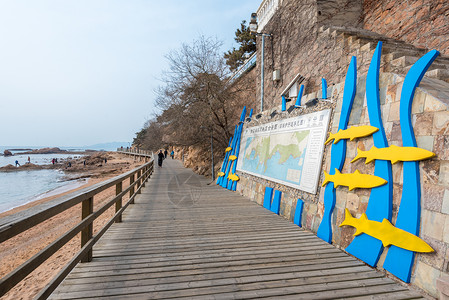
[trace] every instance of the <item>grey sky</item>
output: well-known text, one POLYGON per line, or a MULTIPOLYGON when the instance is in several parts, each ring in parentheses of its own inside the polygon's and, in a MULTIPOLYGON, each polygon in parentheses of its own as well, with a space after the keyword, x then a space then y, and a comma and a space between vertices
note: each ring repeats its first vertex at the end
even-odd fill
POLYGON ((224 42, 223 52, 234 47, 234 32, 242 20, 248 20, 251 12, 255 12, 262 0, 167 0, 163 1, 139 0, 0 0, 0 145, 80 146, 113 141, 131 141, 153 110, 153 89, 159 85, 158 79, 162 71, 167 68, 164 56, 172 49, 179 48, 182 42, 189 43, 200 35, 213 36, 224 42))

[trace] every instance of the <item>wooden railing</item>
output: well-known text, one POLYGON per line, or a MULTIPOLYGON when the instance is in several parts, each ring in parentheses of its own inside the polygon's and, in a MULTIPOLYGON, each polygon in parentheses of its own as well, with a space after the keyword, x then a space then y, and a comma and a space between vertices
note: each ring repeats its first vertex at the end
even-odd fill
POLYGON ((81 232, 81 248, 70 261, 34 299, 45 299, 52 293, 78 262, 87 262, 92 260, 92 247, 114 222, 121 222, 122 213, 130 204, 134 203, 134 199, 141 191, 154 169, 153 159, 143 165, 126 173, 94 185, 69 194, 10 216, 0 219, 0 244, 11 238, 82 202, 81 213, 82 220, 67 232, 0 280, 0 298, 55 253, 74 237, 81 232), (95 195, 115 185, 116 189, 116 196, 108 201, 99 210, 93 211, 95 195), (97 234, 93 235, 93 221, 115 204, 115 214, 97 234), (129 192, 129 200, 122 205, 122 198, 129 192), (123 190, 123 182, 129 178, 129 186, 123 190))
POLYGON ((151 157, 152 152, 151 151, 137 148, 121 147, 119 148, 117 148, 117 152, 125 154, 131 154, 129 155, 137 154, 142 156, 151 157))

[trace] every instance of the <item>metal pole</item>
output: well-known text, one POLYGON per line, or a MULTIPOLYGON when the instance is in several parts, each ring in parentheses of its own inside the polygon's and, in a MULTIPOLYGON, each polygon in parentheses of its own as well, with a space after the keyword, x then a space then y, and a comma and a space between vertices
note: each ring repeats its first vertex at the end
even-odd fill
POLYGON ((213 130, 211 130, 211 155, 212 171, 212 178, 213 182, 215 180, 214 165, 214 160, 213 143, 213 130))
POLYGON ((263 112, 264 96, 264 54, 265 40, 265 36, 266 35, 262 34, 262 40, 261 59, 261 112, 263 112))

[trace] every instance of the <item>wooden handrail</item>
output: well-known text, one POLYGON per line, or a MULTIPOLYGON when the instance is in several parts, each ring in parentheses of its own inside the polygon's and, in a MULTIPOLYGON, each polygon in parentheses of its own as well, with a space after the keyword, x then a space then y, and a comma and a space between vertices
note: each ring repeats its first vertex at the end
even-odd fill
MULTIPOLYGON (((0 281, 0 298, 33 271, 81 231, 81 249, 48 285, 37 295, 35 299, 46 299, 80 260, 84 262, 92 260, 92 247, 114 222, 120 222, 122 213, 130 204, 134 203, 134 199, 151 175, 154 169, 154 161, 152 160, 140 167, 105 181, 58 198, 7 217, 0 219, 0 243, 5 241, 78 204, 82 202, 82 221, 77 224, 63 235, 29 259, 17 268, 5 276, 0 281), (93 199, 95 195, 115 185, 117 195, 96 211, 93 211, 93 199), (101 230, 94 236, 92 230, 93 222, 109 208, 115 204, 115 214, 101 230), (129 178, 130 184, 126 189, 122 190, 122 183, 129 178), (122 199, 129 191, 129 200, 122 206, 122 199)), ((146 158, 147 154, 140 154, 146 158)))

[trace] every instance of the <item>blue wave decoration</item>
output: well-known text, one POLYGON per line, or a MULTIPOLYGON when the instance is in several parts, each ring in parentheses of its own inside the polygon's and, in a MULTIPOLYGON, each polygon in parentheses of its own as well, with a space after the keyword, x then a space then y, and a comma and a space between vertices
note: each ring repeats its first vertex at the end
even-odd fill
MULTIPOLYGON (((395 226, 406 231, 418 236, 419 232, 421 215, 421 188, 419 166, 419 162, 403 162, 403 185, 401 201, 395 226)), ((411 114, 412 105, 415 91, 422 79, 425 73, 439 54, 437 50, 432 50, 419 59, 410 69, 405 78, 401 92, 400 107, 400 122, 403 144, 404 147, 417 147, 412 123, 411 114)), ((383 267, 397 277, 405 282, 410 282, 412 268, 414 263, 415 253, 395 246, 390 246, 383 267)))
MULTIPOLYGON (((381 55, 382 42, 379 42, 373 55, 367 75, 366 86, 366 93, 367 103, 370 125, 380 129, 373 134, 374 146, 378 148, 388 147, 388 144, 382 122, 379 92, 379 75, 381 55)), ((372 188, 366 212, 368 219, 381 222, 385 218, 391 221, 392 209, 392 195, 393 181, 391 165, 390 161, 376 160, 375 165, 374 175, 387 180, 387 183, 383 186, 372 188)), ((362 234, 355 237, 351 243, 345 250, 370 265, 375 267, 383 250, 382 242, 366 234, 362 234)))
POLYGON ((265 190, 264 196, 263 207, 267 209, 267 210, 271 210, 271 203, 273 195, 273 188, 269 187, 266 187, 265 190))
POLYGON ((281 111, 286 111, 286 99, 284 95, 282 95, 282 104, 281 111))
MULTIPOLYGON (((357 72, 356 56, 353 56, 347 71, 345 82, 342 106, 338 129, 341 130, 347 129, 349 118, 356 92, 357 72)), ((330 244, 332 240, 332 227, 331 218, 336 202, 336 191, 333 183, 327 183, 324 194, 324 209, 323 218, 317 232, 317 236, 330 244)), ((346 140, 342 139, 337 144, 332 144, 330 169, 329 174, 334 175, 335 173, 335 169, 341 170, 344 164, 346 155, 346 140)), ((325 90, 323 85, 323 94, 325 90)))
POLYGON ((298 93, 297 99, 295 105, 296 106, 301 106, 301 99, 303 95, 304 89, 304 85, 302 85, 301 84, 300 89, 298 93))
MULTIPOLYGON (((239 154, 241 137, 244 122, 246 114, 246 106, 244 106, 244 107, 241 114, 240 121, 238 127, 237 134, 237 138, 234 149, 232 150, 234 155, 238 158, 233 161, 231 163, 232 167, 231 168, 231 174, 235 174, 239 154)), ((232 180, 228 180, 227 186, 225 186, 227 189, 232 190, 235 183, 237 183, 232 180)))
POLYGON ((302 227, 302 214, 304 205, 304 201, 298 198, 294 215, 294 224, 299 225, 297 226, 302 227))
MULTIPOLYGON (((230 155, 230 151, 229 151, 225 153, 225 157, 222 164, 221 171, 222 172, 224 172, 227 164, 228 163, 228 159, 230 155)), ((222 181, 224 177, 223 175, 222 177, 218 177, 216 184, 219 185, 222 181)), ((232 136, 229 140, 228 147, 231 147, 233 137, 232 139, 232 136)))
POLYGON ((322 99, 327 99, 327 83, 325 79, 326 78, 322 78, 322 99))
MULTIPOLYGON (((231 156, 232 151, 228 151, 226 154, 225 159, 222 166, 222 172, 226 173, 225 174, 225 175, 221 177, 220 176, 218 181, 217 179, 217 184, 223 187, 223 183, 227 180, 227 178, 229 171, 230 166, 229 159, 230 154, 231 156)), ((236 142, 236 136, 238 127, 236 124, 233 137, 231 137, 231 142, 230 147, 234 148, 235 140, 236 142)))

